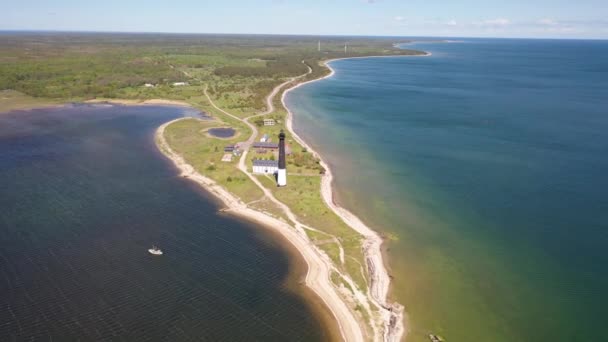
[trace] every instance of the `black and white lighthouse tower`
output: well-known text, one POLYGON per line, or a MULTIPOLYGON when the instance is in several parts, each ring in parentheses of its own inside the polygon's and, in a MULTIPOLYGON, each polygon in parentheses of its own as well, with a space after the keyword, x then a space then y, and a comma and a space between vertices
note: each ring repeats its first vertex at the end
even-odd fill
POLYGON ((285 134, 282 129, 279 135, 279 154, 278 165, 277 184, 280 188, 287 185, 285 150, 285 134))

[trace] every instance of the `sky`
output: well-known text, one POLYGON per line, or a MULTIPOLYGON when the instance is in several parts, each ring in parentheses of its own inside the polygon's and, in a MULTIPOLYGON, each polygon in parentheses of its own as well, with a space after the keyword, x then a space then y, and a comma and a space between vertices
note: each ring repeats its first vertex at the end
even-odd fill
POLYGON ((222 33, 280 34, 338 35, 407 36, 474 37, 555 38, 593 38, 608 39, 608 0, 383 0, 310 0, 306 1, 286 0, 222 0, 218 1, 192 0, 109 0, 95 1, 69 0, 0 0, 0 30, 108 31, 131 32, 222 33))

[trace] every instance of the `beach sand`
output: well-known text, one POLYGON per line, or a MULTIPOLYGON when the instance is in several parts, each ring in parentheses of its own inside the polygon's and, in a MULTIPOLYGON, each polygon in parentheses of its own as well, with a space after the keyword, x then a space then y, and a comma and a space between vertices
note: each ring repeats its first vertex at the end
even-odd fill
MULTIPOLYGON (((307 268, 304 284, 316 294, 335 319, 342 339, 346 341, 364 341, 369 338, 375 341, 399 341, 406 335, 403 320, 403 305, 387 302, 390 285, 390 279, 384 263, 381 250, 382 240, 378 234, 366 225, 355 215, 334 202, 332 185, 333 177, 330 169, 321 156, 316 152, 300 137, 293 130, 293 114, 286 105, 285 97, 288 92, 304 84, 321 80, 332 76, 336 73, 329 65, 332 61, 350 58, 340 58, 323 62, 331 73, 321 78, 297 84, 283 92, 281 100, 288 113, 286 126, 296 140, 321 160, 321 164, 327 172, 322 178, 322 196, 327 205, 353 229, 364 237, 363 249, 370 278, 370 284, 367 294, 356 293, 355 297, 368 308, 373 307, 380 313, 379 317, 372 318, 373 336, 366 336, 365 323, 355 317, 349 303, 339 294, 340 290, 330 281, 331 272, 339 272, 329 257, 311 242, 305 232, 273 217, 250 208, 240 200, 214 181, 200 174, 169 146, 164 136, 165 128, 181 118, 163 124, 156 131, 155 138, 158 148, 180 171, 182 176, 195 182, 218 198, 227 207, 227 212, 258 223, 282 236, 304 260, 307 268)), ((167 105, 185 107, 192 107, 192 105, 181 101, 161 99, 140 100, 118 99, 94 99, 83 102, 91 104, 117 104, 129 106, 154 105, 167 105)), ((272 98, 279 93, 281 87, 289 83, 289 81, 274 89, 267 99, 268 111, 254 116, 267 114, 273 111, 272 98)), ((398 56, 355 57, 352 58, 411 57, 406 55, 398 56)))
POLYGON ((367 294, 371 303, 375 305, 380 312, 384 327, 383 341, 399 341, 405 338, 407 332, 405 324, 405 314, 403 305, 396 303, 389 303, 388 298, 390 287, 390 278, 383 259, 382 246, 383 241, 379 234, 364 223, 355 215, 335 202, 332 184, 333 180, 333 175, 329 166, 324 160, 322 156, 303 140, 293 129, 293 114, 285 100, 288 93, 298 87, 335 76, 335 71, 330 64, 335 61, 349 59, 384 58, 419 57, 428 57, 433 55, 427 51, 424 55, 409 55, 375 56, 339 58, 324 61, 324 65, 330 70, 329 74, 320 78, 297 84, 283 92, 281 102, 288 112, 286 123, 287 128, 299 143, 321 160, 320 164, 326 171, 322 179, 321 192, 325 203, 348 225, 364 237, 363 249, 368 268, 370 286, 367 294))
POLYGON ((331 261, 324 254, 320 254, 314 245, 310 242, 305 234, 297 231, 286 223, 268 215, 252 209, 214 181, 200 174, 180 156, 171 149, 164 137, 165 128, 180 118, 161 125, 156 132, 156 141, 162 153, 170 159, 181 172, 181 176, 185 177, 195 182, 214 195, 227 207, 230 213, 240 216, 263 225, 277 232, 291 244, 303 258, 307 265, 307 271, 305 279, 305 283, 314 293, 318 295, 337 320, 341 335, 345 341, 364 341, 363 334, 358 322, 353 316, 347 305, 338 294, 330 279, 330 272, 332 268, 331 261))
MULTIPOLYGON (((289 242, 302 257, 307 266, 305 283, 321 300, 335 318, 342 337, 345 341, 366 341, 364 323, 355 318, 345 299, 339 294, 339 290, 330 280, 331 271, 338 272, 329 257, 313 244, 302 229, 297 229, 282 221, 251 208, 214 181, 200 174, 179 155, 171 149, 164 137, 165 128, 172 123, 181 119, 177 119, 160 126, 156 133, 156 141, 161 152, 172 161, 181 172, 182 176, 188 178, 216 196, 227 208, 228 212, 258 223, 278 233, 289 242)), ((330 70, 329 74, 321 78, 297 84, 283 92, 281 100, 288 113, 286 123, 287 128, 298 142, 321 160, 321 165, 327 170, 322 179, 321 193, 325 202, 341 219, 362 236, 364 240, 362 244, 369 275, 369 288, 367 294, 355 293, 356 299, 366 307, 374 307, 380 315, 372 319, 373 336, 366 336, 375 341, 400 341, 405 337, 404 308, 401 304, 387 302, 390 286, 390 278, 384 263, 381 248, 383 241, 379 234, 367 226, 354 214, 335 203, 332 186, 333 176, 329 167, 320 154, 315 151, 300 137, 293 130, 293 114, 286 105, 285 98, 289 91, 308 83, 318 81, 332 76, 336 73, 328 64, 335 60, 325 61, 325 66, 330 70)), ((159 100, 150 100, 142 102, 128 101, 119 103, 131 105, 154 104, 189 105, 182 102, 159 100)), ((272 98, 277 94, 282 85, 274 89, 267 99, 270 108, 263 115, 272 111, 272 98)), ((408 55, 394 56, 360 57, 363 58, 392 57, 413 57, 408 55)), ((414 56, 431 56, 427 54, 414 56)))

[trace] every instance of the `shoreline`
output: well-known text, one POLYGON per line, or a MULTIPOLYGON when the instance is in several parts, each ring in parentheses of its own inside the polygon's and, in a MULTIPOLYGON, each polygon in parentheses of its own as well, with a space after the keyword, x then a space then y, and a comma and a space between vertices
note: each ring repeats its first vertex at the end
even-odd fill
MULTIPOLYGON (((330 276, 334 265, 327 255, 319 250, 308 238, 306 233, 262 212, 252 209, 213 180, 200 174, 179 155, 171 149, 164 137, 164 129, 172 123, 184 119, 178 118, 162 125, 156 130, 155 139, 159 149, 180 171, 182 176, 192 180, 214 195, 235 215, 262 225, 279 234, 297 251, 307 265, 307 272, 305 278, 305 285, 314 292, 336 321, 341 336, 344 341, 365 341, 365 327, 349 308, 347 300, 338 294, 338 288, 332 283, 330 276)), ((306 84, 326 79, 335 75, 335 71, 329 64, 334 61, 346 59, 410 57, 419 57, 432 56, 429 52, 418 55, 389 55, 335 58, 322 62, 330 70, 329 74, 319 78, 295 84, 281 93, 281 103, 287 112, 286 121, 286 128, 298 142, 319 159, 326 172, 321 179, 321 195, 326 205, 352 229, 361 235, 363 239, 362 247, 369 275, 369 287, 364 295, 366 304, 376 308, 380 316, 371 321, 372 340, 390 342, 405 340, 407 333, 404 320, 406 316, 403 305, 388 301, 391 283, 382 250, 383 240, 378 233, 366 225, 354 214, 341 206, 334 201, 333 176, 329 167, 320 154, 310 147, 293 129, 293 114, 285 102, 286 95, 292 90, 306 84), (382 332, 377 330, 380 325, 382 332)), ((278 86, 269 96, 267 102, 278 93, 278 86)), ((130 104, 137 105, 143 102, 127 101, 130 104)), ((174 102, 160 100, 165 105, 174 102)), ((175 101, 181 105, 192 106, 186 103, 175 101)), ((269 114, 269 110, 259 115, 269 114)))
POLYGON ((183 101, 162 99, 152 99, 144 100, 124 99, 102 98, 100 99, 94 99, 77 102, 60 102, 52 103, 52 102, 37 104, 23 105, 13 108, 9 107, 6 111, 4 108, 0 109, 0 114, 4 114, 15 111, 30 111, 38 109, 46 109, 59 108, 81 103, 81 104, 100 105, 108 104, 109 105, 136 106, 168 106, 189 107, 194 108, 191 104, 183 101))
POLYGON ((377 232, 366 225, 353 213, 337 204, 334 199, 333 176, 331 169, 318 152, 311 148, 295 131, 293 127, 293 113, 289 108, 285 100, 289 92, 304 85, 330 78, 335 75, 335 71, 330 64, 335 61, 350 59, 400 57, 430 57, 433 53, 427 52, 423 55, 366 56, 362 57, 350 57, 331 59, 323 62, 324 66, 331 70, 329 74, 322 77, 297 84, 287 89, 282 93, 281 102, 287 112, 286 127, 295 139, 311 153, 320 159, 320 164, 327 171, 322 178, 321 189, 322 197, 327 206, 333 211, 349 226, 364 237, 363 250, 367 263, 370 280, 369 288, 367 294, 371 301, 381 312, 384 325, 384 341, 399 341, 404 340, 408 332, 404 323, 406 315, 403 305, 397 302, 389 303, 390 279, 382 250, 383 240, 377 232))
POLYGON ((182 176, 193 181, 212 194, 229 209, 228 212, 262 225, 279 234, 292 245, 295 250, 301 255, 307 266, 305 285, 315 293, 335 318, 342 338, 346 341, 364 341, 363 333, 358 321, 352 314, 346 303, 339 295, 330 279, 330 274, 333 263, 326 255, 319 253, 315 247, 308 239, 304 232, 298 231, 285 222, 261 212, 250 208, 238 198, 213 180, 200 174, 178 154, 171 149, 164 136, 165 128, 176 121, 184 120, 180 118, 162 124, 155 132, 155 141, 161 153, 171 160, 182 176))
POLYGON ((192 105, 186 102, 177 100, 157 99, 140 100, 122 99, 110 99, 93 99, 84 101, 81 103, 90 104, 115 104, 127 106, 133 106, 156 105, 163 105, 185 107, 193 107, 192 105))
POLYGON ((60 103, 54 104, 50 103, 48 104, 44 104, 40 105, 36 104, 29 105, 25 105, 13 108, 9 107, 8 109, 4 108, 0 109, 0 115, 5 114, 7 114, 13 112, 24 111, 22 112, 32 111, 40 109, 52 109, 64 107, 67 103, 60 103))
POLYGON ((287 93, 301 86, 323 80, 335 76, 335 71, 330 65, 330 63, 341 60, 358 59, 383 58, 393 58, 416 57, 431 57, 433 53, 429 52, 424 52, 424 54, 416 55, 384 55, 372 56, 350 57, 335 58, 323 61, 324 66, 330 70, 329 74, 320 78, 315 79, 300 83, 289 88, 284 91, 282 97, 281 101, 283 105, 288 112, 288 116, 291 116, 291 113, 285 103, 284 98, 287 93))
MULTIPOLYGON (((320 154, 311 148, 293 129, 293 114, 285 103, 286 95, 292 90, 306 84, 322 80, 334 76, 335 71, 329 64, 334 61, 348 59, 401 57, 422 57, 432 55, 428 52, 420 55, 389 55, 335 58, 321 62, 331 71, 327 75, 311 80, 295 84, 281 92, 281 102, 287 113, 285 125, 294 138, 320 160, 320 164, 325 168, 326 173, 321 179, 321 195, 326 205, 350 227, 363 237, 362 247, 370 277, 367 292, 363 293, 366 305, 376 308, 379 316, 372 320, 370 326, 356 318, 347 301, 340 293, 339 288, 334 285, 330 276, 335 269, 333 261, 310 241, 305 232, 260 211, 250 208, 241 200, 213 180, 199 173, 169 146, 164 136, 165 127, 184 118, 175 119, 165 123, 157 128, 154 139, 160 153, 169 159, 180 172, 180 176, 192 180, 215 197, 228 208, 227 212, 260 225, 286 240, 292 246, 286 246, 299 254, 307 268, 304 280, 308 292, 316 295, 314 302, 325 306, 325 318, 330 314, 335 322, 325 322, 326 326, 337 325, 339 334, 344 341, 365 341, 366 329, 372 327, 372 335, 368 336, 374 341, 401 341, 408 334, 404 324, 404 307, 398 303, 389 303, 390 279, 384 261, 382 250, 383 241, 378 233, 364 224, 356 215, 334 202, 332 185, 333 177, 331 170, 320 154)), ((86 104, 104 104, 129 106, 164 105, 194 108, 194 106, 184 101, 161 99, 138 100, 132 99, 108 99, 102 98, 79 102, 86 104)), ((269 98, 278 94, 281 89, 274 89, 269 98)), ((71 104, 69 102, 55 105, 58 107, 71 104)), ((260 115, 270 114, 266 111, 260 115)), ((286 82, 280 86, 290 83, 286 82)))

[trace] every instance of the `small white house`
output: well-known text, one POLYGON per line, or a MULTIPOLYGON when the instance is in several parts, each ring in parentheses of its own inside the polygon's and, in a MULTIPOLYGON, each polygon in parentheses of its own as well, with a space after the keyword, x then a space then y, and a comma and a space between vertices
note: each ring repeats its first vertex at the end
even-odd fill
POLYGON ((253 173, 258 174, 274 174, 278 172, 278 161, 274 160, 253 160, 253 173))
POLYGON ((264 126, 274 126, 276 124, 274 119, 264 119, 264 126))
POLYGON ((186 82, 175 82, 171 85, 176 86, 185 86, 189 84, 186 82))
POLYGON ((261 137, 260 142, 269 142, 269 136, 268 134, 264 134, 262 138, 261 137))
POLYGON ((145 83, 144 86, 146 88, 152 88, 156 86, 154 85, 149 83, 145 83))

